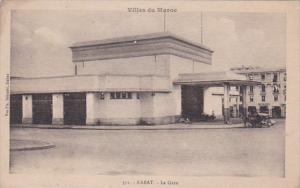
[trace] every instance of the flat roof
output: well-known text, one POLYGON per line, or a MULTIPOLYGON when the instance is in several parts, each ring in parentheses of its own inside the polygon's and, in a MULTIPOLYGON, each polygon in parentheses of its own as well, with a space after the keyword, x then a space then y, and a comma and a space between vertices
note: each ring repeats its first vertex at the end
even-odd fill
POLYGON ((204 49, 208 51, 213 52, 210 48, 202 44, 194 42, 173 34, 174 33, 168 32, 158 32, 156 33, 152 33, 140 35, 127 36, 112 38, 100 40, 85 41, 79 42, 74 43, 70 48, 85 47, 89 46, 93 46, 102 45, 119 43, 136 41, 143 40, 147 40, 161 38, 166 38, 166 37, 174 39, 194 46, 200 48, 204 49))
POLYGON ((254 73, 275 72, 285 72, 286 70, 286 68, 254 68, 252 69, 242 69, 238 70, 240 69, 231 70, 234 72, 240 74, 247 74, 254 73))
POLYGON ((213 72, 197 73, 179 74, 179 77, 174 83, 182 85, 201 85, 214 86, 218 86, 222 85, 226 83, 233 85, 256 85, 260 84, 260 82, 248 80, 247 79, 244 75, 240 75, 233 72, 229 72, 223 71, 225 72, 213 72))

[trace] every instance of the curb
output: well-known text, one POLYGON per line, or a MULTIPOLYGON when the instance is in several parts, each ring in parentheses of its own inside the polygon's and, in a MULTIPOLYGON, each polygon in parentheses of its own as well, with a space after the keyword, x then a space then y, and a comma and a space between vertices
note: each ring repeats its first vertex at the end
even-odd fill
POLYGON ((10 127, 17 128, 29 128, 48 129, 65 129, 84 130, 182 130, 209 129, 230 129, 241 128, 245 128, 243 124, 237 124, 235 125, 227 125, 229 126, 219 125, 215 126, 209 125, 198 125, 190 126, 188 125, 184 127, 166 127, 146 126, 148 127, 142 126, 123 127, 121 126, 98 126, 90 127, 92 126, 87 127, 81 126, 34 126, 30 125, 24 126, 13 125, 10 127))
MULTIPOLYGON (((26 146, 26 142, 25 144, 23 143, 24 146, 17 147, 11 146, 10 147, 10 151, 21 151, 38 150, 54 148, 55 146, 55 145, 50 143, 41 141, 33 140, 16 140, 14 141, 33 142, 39 142, 34 144, 36 144, 36 146, 26 146)), ((11 141, 13 141, 12 139, 11 141)), ((32 143, 31 145, 33 145, 32 143)))

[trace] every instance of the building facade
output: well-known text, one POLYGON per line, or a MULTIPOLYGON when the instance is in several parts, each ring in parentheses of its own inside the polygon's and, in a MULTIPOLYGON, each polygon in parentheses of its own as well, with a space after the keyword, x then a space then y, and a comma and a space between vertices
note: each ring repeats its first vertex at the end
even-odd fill
POLYGON ((275 118, 284 117, 286 116, 286 89, 287 85, 286 83, 287 77, 286 72, 286 68, 277 68, 271 69, 256 67, 238 67, 230 69, 236 73, 241 74, 246 76, 248 80, 252 80, 261 82, 261 84, 254 86, 247 86, 247 108, 249 112, 255 112, 267 113, 271 116, 275 118))
MULTIPOLYGON (((224 94, 223 108, 225 122, 229 121, 229 91, 231 86, 240 86, 244 88, 257 82, 248 80, 242 75, 224 73, 226 72, 207 73, 212 63, 212 50, 203 45, 192 42, 167 32, 133 36, 96 41, 80 42, 71 46, 74 75, 32 78, 11 78, 11 123, 57 124, 124 125, 149 124, 161 124, 174 123, 182 116, 196 119, 205 111, 206 91, 209 87, 222 87, 224 94)), ((246 108, 245 100, 242 107, 246 108)))

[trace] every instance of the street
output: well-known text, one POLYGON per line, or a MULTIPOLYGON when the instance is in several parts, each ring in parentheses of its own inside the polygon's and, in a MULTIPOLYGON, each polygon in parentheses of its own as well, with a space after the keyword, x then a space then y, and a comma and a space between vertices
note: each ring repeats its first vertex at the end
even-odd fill
POLYGON ((219 176, 245 176, 249 177, 258 176, 273 176, 284 177, 285 125, 285 120, 279 119, 275 125, 269 128, 244 128, 222 129, 199 129, 195 130, 191 129, 179 130, 90 130, 56 129, 16 128, 11 129, 11 139, 38 140, 49 142, 55 145, 55 148, 41 150, 27 151, 15 151, 11 152, 11 173, 51 173, 117 175, 135 175, 139 174, 146 175, 219 176))

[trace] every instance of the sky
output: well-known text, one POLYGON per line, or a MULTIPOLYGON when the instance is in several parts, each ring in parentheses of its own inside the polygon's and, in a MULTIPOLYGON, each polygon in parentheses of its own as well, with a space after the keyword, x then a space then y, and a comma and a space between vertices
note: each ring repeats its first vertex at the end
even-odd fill
MULTIPOLYGON (((12 14, 11 37, 11 76, 32 77, 66 75, 72 75, 74 71, 70 47, 73 43, 81 41, 97 40, 125 36, 136 35, 157 32, 162 32, 164 29, 164 18, 162 13, 130 13, 126 11, 96 11, 62 10, 14 10, 12 14)), ((227 70, 232 67, 242 66, 281 67, 285 66, 286 50, 286 18, 285 14, 277 13, 248 13, 214 12, 203 12, 202 27, 203 44, 213 50, 212 71, 227 70)), ((166 30, 174 34, 195 42, 201 43, 201 12, 179 12, 173 13, 166 14, 166 30)))

